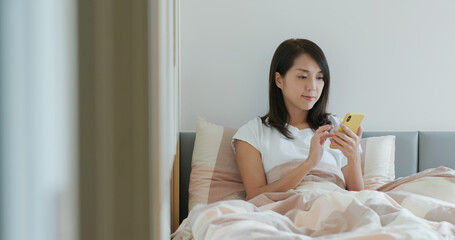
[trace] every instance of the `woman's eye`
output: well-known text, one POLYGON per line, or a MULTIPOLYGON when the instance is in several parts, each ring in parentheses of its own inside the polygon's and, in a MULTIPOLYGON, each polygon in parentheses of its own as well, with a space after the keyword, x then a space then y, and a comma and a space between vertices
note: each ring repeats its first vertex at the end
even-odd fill
POLYGON ((321 77, 318 77, 318 80, 323 80, 325 78, 321 77))
POLYGON ((302 79, 306 79, 308 77, 306 76, 298 76, 298 78, 302 79))

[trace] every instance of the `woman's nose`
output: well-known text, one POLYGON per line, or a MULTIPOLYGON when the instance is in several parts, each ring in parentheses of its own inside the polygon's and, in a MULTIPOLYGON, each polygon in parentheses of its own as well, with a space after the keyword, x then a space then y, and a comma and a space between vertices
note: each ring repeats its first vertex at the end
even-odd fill
POLYGON ((306 86, 307 90, 312 90, 316 89, 316 79, 312 78, 308 78, 310 79, 308 80, 306 86))

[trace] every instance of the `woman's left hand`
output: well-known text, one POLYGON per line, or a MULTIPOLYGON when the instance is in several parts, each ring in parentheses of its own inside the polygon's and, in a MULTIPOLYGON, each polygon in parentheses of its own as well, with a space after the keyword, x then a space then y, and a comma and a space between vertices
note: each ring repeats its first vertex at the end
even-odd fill
POLYGON ((331 139, 331 143, 338 149, 342 151, 342 153, 349 159, 347 160, 355 159, 359 151, 359 147, 362 134, 362 127, 360 126, 356 134, 351 130, 343 124, 340 124, 341 127, 345 133, 340 132, 336 130, 334 132, 335 136, 331 139))

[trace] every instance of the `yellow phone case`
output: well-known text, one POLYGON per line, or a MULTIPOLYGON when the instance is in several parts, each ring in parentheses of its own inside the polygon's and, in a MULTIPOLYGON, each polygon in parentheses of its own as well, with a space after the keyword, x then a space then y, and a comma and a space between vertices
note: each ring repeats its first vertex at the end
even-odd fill
MULTIPOLYGON (((360 126, 363 119, 364 119, 365 115, 364 113, 347 113, 344 118, 343 122, 341 123, 343 124, 353 131, 356 134, 360 126)), ((342 130, 341 125, 338 129, 338 131, 344 133, 343 128, 342 130)), ((337 148, 330 144, 330 148, 335 149, 337 148)))

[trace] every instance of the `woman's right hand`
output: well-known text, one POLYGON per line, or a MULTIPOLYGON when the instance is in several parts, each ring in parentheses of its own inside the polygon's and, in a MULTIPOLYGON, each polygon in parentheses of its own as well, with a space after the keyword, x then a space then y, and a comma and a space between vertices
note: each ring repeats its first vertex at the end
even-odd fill
POLYGON ((318 164, 322 157, 324 150, 324 144, 327 139, 334 136, 335 135, 328 132, 333 128, 333 125, 323 125, 317 129, 314 135, 311 140, 309 155, 307 161, 312 165, 310 166, 314 167, 318 164))

